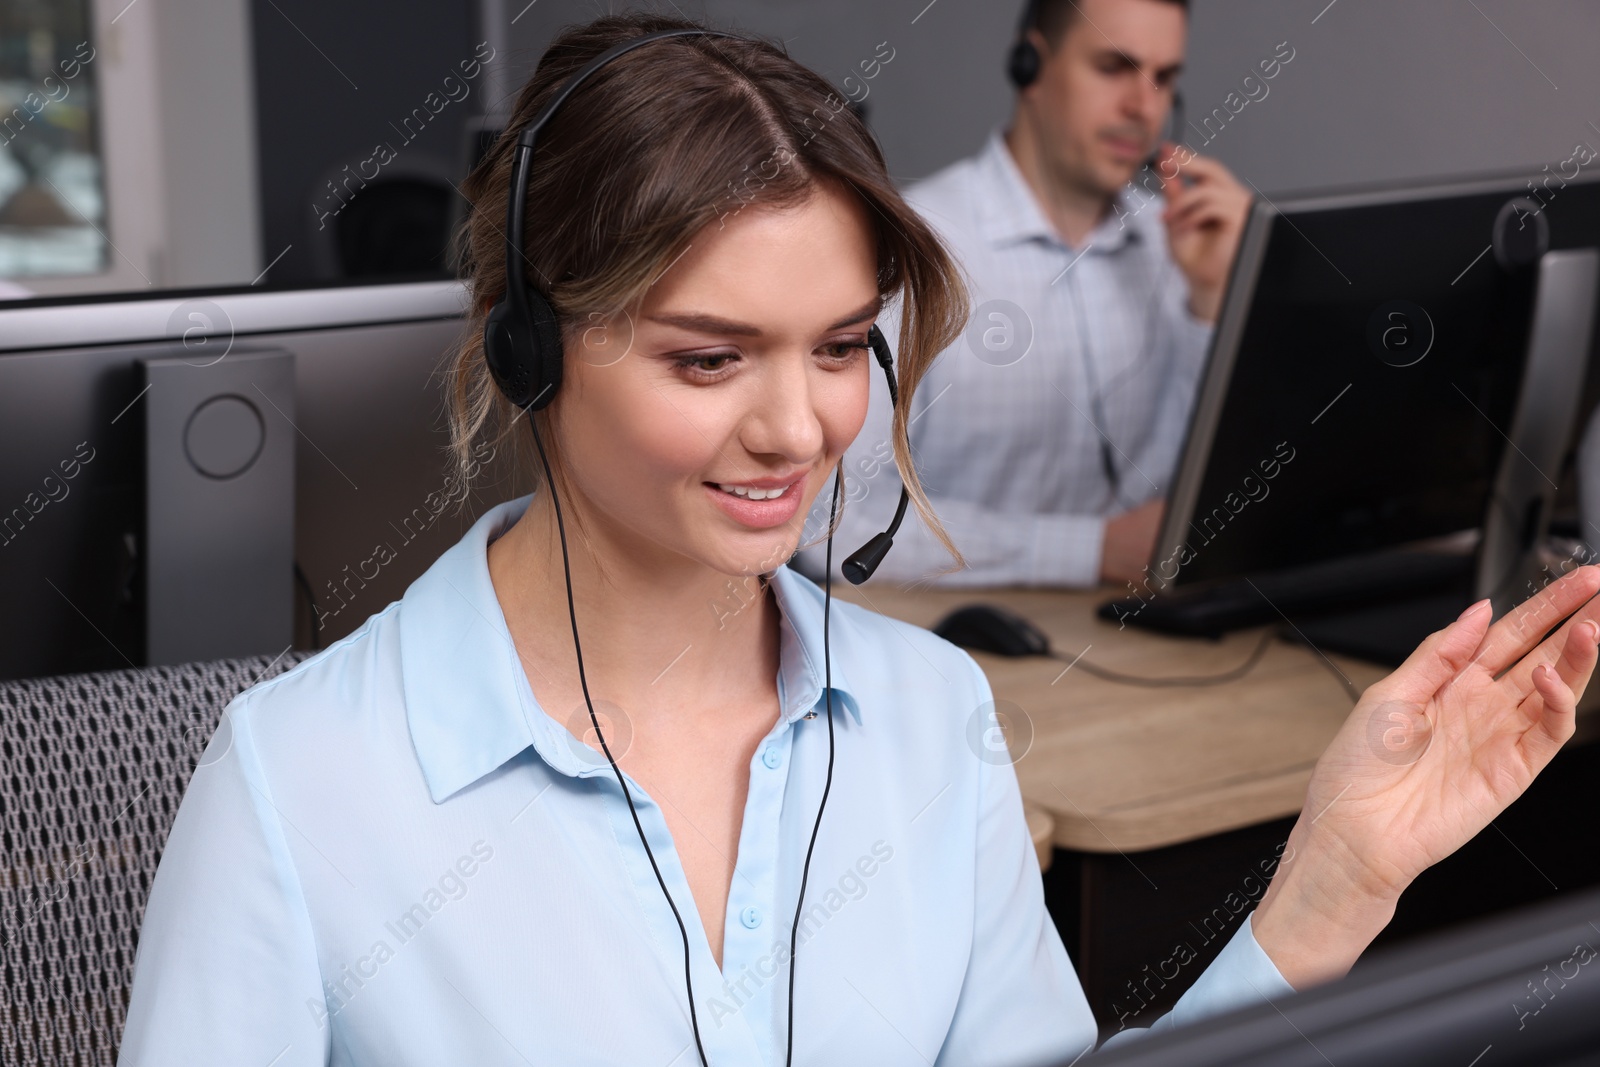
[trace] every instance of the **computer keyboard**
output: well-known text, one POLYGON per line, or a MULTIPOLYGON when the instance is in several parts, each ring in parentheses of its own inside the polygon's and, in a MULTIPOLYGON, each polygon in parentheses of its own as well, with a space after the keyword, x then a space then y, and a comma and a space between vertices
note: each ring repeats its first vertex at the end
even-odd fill
POLYGON ((1289 620, 1294 621, 1386 601, 1402 601, 1424 596, 1469 595, 1475 558, 1471 554, 1416 551, 1381 553, 1356 560, 1344 559, 1292 571, 1283 571, 1189 587, 1171 587, 1139 596, 1117 598, 1101 605, 1096 614, 1107 621, 1181 635, 1214 637, 1233 630, 1289 620))

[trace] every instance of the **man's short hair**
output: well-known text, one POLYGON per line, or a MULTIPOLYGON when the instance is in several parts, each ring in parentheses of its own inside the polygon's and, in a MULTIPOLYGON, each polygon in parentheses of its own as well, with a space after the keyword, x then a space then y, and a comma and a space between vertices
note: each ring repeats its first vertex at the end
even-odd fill
MULTIPOLYGON (((1052 49, 1056 47, 1065 31, 1082 15, 1077 0, 1032 0, 1025 9, 1023 29, 1033 28, 1038 30, 1052 49)), ((1189 5, 1187 0, 1164 0, 1164 2, 1173 3, 1187 11, 1189 5)))

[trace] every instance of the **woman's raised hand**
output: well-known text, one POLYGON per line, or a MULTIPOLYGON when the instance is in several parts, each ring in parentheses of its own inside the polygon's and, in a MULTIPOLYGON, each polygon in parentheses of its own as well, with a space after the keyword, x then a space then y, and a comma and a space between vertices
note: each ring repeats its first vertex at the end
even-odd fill
POLYGON ((1575 706, 1595 669, 1600 632, 1600 567, 1586 565, 1555 582, 1490 626, 1488 602, 1476 603, 1454 623, 1428 637, 1398 669, 1367 690, 1314 769, 1304 809, 1289 838, 1283 862, 1253 921, 1258 940, 1293 986, 1341 975, 1392 916, 1396 898, 1420 872, 1465 844, 1520 795, 1574 731, 1575 706), (1554 634, 1547 631, 1571 614, 1554 634))

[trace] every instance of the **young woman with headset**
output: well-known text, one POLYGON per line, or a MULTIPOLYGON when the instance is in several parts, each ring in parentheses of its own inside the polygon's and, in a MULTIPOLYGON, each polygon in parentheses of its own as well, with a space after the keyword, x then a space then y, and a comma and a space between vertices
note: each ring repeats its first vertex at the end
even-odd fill
MULTIPOLYGON (((785 566, 817 493, 839 494, 838 462, 863 421, 875 362, 898 383, 894 450, 908 498, 936 531, 906 452, 906 411, 929 360, 959 334, 966 308, 954 263, 894 190, 872 136, 820 78, 769 44, 655 16, 606 17, 560 35, 519 97, 510 127, 467 184, 471 332, 452 366, 452 414, 461 457, 482 434, 516 434, 540 489, 491 509, 398 600, 329 650, 235 699, 197 769, 172 830, 146 910, 121 1058, 123 1064, 922 1064, 1020 1064, 1070 1060, 1093 1045, 1097 1028, 1045 905, 1013 768, 970 739, 993 695, 970 657, 928 633, 832 598, 785 566), (884 299, 903 304, 897 361, 871 327, 884 299)), ((1403 667, 1369 690, 1321 761, 1277 875, 1254 913, 1167 1018, 1183 1020, 1341 974, 1387 921, 1401 889, 1512 801, 1573 731, 1574 702, 1596 663, 1599 568, 1580 568, 1492 627, 1484 603, 1426 641, 1403 667)), ((850 577, 861 578, 888 547, 887 535, 857 555, 850 577)))

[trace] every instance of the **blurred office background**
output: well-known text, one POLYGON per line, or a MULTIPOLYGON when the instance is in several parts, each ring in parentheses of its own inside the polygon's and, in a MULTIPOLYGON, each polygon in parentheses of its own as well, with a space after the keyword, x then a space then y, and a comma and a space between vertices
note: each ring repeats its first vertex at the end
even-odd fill
MULTIPOLYGON (((102 806, 71 804, 45 770, 31 779, 32 824, 95 837, 131 809, 143 865, 120 895, 119 950, 83 953, 106 962, 105 988, 59 1009, 115 1037, 96 1005, 125 984, 134 919, 186 777, 228 696, 344 636, 399 595, 483 508, 514 494, 496 464, 477 490, 449 481, 439 368, 461 331, 462 292, 450 275, 445 242, 464 205, 456 188, 556 32, 614 7, 599 0, 340 0, 0 0, 0 686, 13 685, 13 710, 0 721, 35 767, 92 776, 77 754, 105 757, 102 806), (132 730, 94 692, 64 689, 48 676, 112 670, 185 691, 149 706, 190 716, 132 730), (211 660, 253 658, 217 675, 211 660)), ((1513 193, 1600 144, 1600 4, 1575 0, 1192 0, 1188 64, 1182 79, 1191 145, 1219 158, 1263 196, 1498 173, 1513 193), (1271 56, 1281 69, 1244 105, 1243 79, 1271 56)), ((646 0, 638 5, 773 37, 861 103, 897 178, 909 183, 977 150, 1012 108, 1004 67, 1022 0, 646 0)), ((1413 892, 1392 933, 1404 934, 1597 881, 1589 816, 1598 745, 1576 749, 1496 831, 1522 859, 1486 847, 1413 892)), ((1286 827, 1272 822, 1139 856, 1189 889, 1162 893, 1171 921, 1077 923, 1097 899, 1147 904, 1119 854, 1106 867, 1128 884, 1094 882, 1089 859, 1059 849, 1047 899, 1077 960, 1089 955, 1075 931, 1108 930, 1126 942, 1121 957, 1099 959, 1100 993, 1164 947, 1195 901, 1221 899, 1231 855, 1243 866, 1286 827)), ((32 883, 0 871, 0 915, 27 933, 6 959, 60 959, 32 883)), ((1558 247, 1600 231, 1600 184, 1567 193, 1558 247)), ((39 882, 87 906, 111 884, 69 874, 39 882)), ((1467 286, 1450 292, 1472 315, 1496 313, 1467 286)), ((35 837, 26 863, 45 871, 55 855, 35 837)), ((0 1060, 11 1063, 6 1004, 0 997, 0 1060)), ((1600 376, 1591 372, 1579 423, 1587 420, 1600 376)), ((1383 236, 1418 248, 1435 243, 1406 231, 1383 236)), ((1451 273, 1478 245, 1444 251, 1451 273)))
MULTIPOLYGON (((476 4, 286 0, 0 0, 0 114, 14 116, 0 133, 0 278, 38 294, 262 283, 295 284, 382 272, 415 274, 440 269, 439 236, 459 208, 453 191, 473 151, 474 131, 503 108, 558 28, 608 8, 594 0, 480 0, 476 4), (317 220, 344 199, 332 187, 364 166, 385 188, 320 227, 317 220), (85 45, 94 57, 70 80, 56 68, 85 45), (463 78, 461 64, 488 55, 476 78, 463 78), (391 162, 371 163, 379 144, 395 150, 391 162), (35 116, 23 104, 30 91, 44 104, 35 116)), ((1190 138, 1268 196, 1310 188, 1526 168, 1530 178, 1571 155, 1576 142, 1600 143, 1600 71, 1587 52, 1600 35, 1600 7, 1578 0, 1391 0, 1193 0, 1188 68, 1180 81, 1193 122, 1219 108, 1256 64, 1286 43, 1295 58, 1212 138, 1190 138)), ((795 56, 841 84, 885 41, 895 57, 864 87, 866 108, 896 177, 913 180, 973 151, 1008 113, 1011 93, 1001 68, 1021 4, 956 0, 681 1, 683 12, 783 40, 795 56)))

